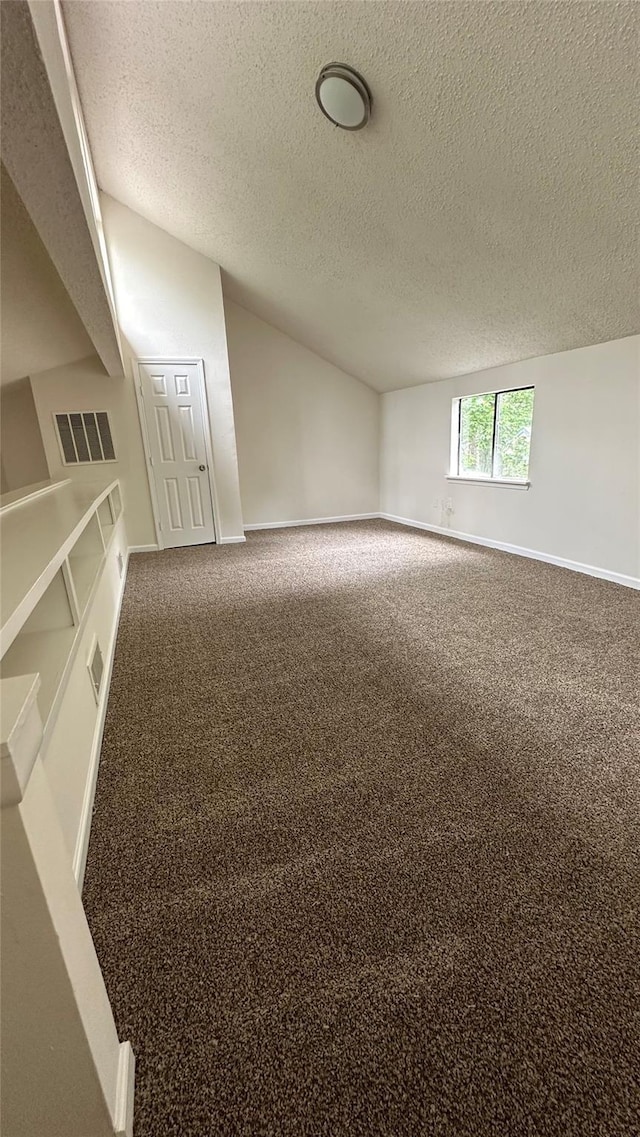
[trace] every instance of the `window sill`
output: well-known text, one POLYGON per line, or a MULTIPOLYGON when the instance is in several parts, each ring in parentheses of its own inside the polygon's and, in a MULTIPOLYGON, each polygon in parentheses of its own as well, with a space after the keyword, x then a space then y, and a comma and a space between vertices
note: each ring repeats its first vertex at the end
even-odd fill
POLYGON ((513 480, 463 476, 457 475, 446 475, 446 480, 461 483, 476 485, 483 485, 520 490, 528 490, 530 487, 530 481, 513 481, 513 480))

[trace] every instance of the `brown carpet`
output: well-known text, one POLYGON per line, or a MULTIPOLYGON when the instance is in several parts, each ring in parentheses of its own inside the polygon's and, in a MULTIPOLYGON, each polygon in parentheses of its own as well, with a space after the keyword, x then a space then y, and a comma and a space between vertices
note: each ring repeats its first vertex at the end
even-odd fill
POLYGON ((133 556, 123 604, 86 878, 85 901, 121 1037, 131 1039, 137 1056, 136 1137, 345 1137, 574 1137, 640 1134, 639 972, 639 838, 638 595, 630 590, 520 558, 375 521, 250 534, 246 546, 204 547, 133 556))

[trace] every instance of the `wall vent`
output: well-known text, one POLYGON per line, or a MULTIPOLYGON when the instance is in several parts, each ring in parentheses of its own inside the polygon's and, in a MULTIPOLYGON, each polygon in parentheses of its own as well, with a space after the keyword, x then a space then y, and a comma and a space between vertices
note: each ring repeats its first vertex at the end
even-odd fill
POLYGON ((99 700, 104 669, 104 664, 101 649, 98 640, 94 639, 87 664, 95 697, 97 703, 99 700))
POLYGON ((58 413, 54 415, 61 453, 65 465, 99 462, 108 462, 116 460, 109 417, 106 411, 90 412, 74 412, 58 413))

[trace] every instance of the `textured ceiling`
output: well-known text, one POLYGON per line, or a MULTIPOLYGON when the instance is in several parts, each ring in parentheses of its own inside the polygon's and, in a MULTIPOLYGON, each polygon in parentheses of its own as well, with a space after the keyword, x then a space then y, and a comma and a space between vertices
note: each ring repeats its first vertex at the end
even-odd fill
POLYGON ((4 167, 2 165, 0 195, 1 239, 2 342, 1 351, 0 382, 5 386, 20 378, 77 360, 93 353, 94 348, 30 218, 4 167))
POLYGON ((104 190, 222 265, 228 295, 377 389, 397 388, 638 332, 636 103, 638 6, 634 3, 357 2, 138 3, 73 0, 64 11, 99 183, 104 190), (333 128, 314 104, 314 81, 322 63, 345 60, 363 73, 373 91, 374 111, 370 126, 355 135, 333 128))

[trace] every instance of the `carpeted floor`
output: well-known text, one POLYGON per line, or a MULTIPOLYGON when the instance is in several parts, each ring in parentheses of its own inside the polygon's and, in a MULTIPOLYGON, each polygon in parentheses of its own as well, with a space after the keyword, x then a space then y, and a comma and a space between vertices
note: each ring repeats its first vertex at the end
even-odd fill
POLYGON ((121 1037, 130 1039, 137 1055, 136 1137, 547 1137, 636 1137, 640 1131, 639 973, 639 596, 633 591, 539 563, 376 521, 249 534, 246 546, 202 547, 132 557, 116 652, 85 887, 85 902, 121 1037))

